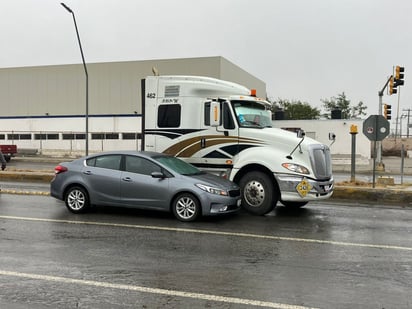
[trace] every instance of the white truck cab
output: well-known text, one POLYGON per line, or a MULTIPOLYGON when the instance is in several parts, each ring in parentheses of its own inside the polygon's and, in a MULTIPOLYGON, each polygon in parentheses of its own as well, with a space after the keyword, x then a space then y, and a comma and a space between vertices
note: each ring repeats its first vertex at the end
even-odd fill
POLYGON ((193 76, 150 76, 142 80, 142 104, 143 108, 142 131, 142 146, 144 150, 162 152, 181 158, 206 171, 226 177, 240 185, 242 192, 242 206, 251 213, 261 215, 268 213, 280 202, 287 207, 301 207, 309 202, 328 198, 332 195, 334 186, 331 164, 331 157, 329 147, 305 136, 302 132, 296 133, 272 127, 270 103, 256 97, 254 92, 243 86, 230 82, 212 78, 193 76))

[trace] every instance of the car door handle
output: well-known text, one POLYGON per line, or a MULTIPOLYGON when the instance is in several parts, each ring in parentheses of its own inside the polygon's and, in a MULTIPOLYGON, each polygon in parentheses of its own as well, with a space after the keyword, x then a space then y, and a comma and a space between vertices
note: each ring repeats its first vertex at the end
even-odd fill
POLYGON ((133 180, 129 177, 123 177, 122 180, 127 182, 131 182, 133 180))
POLYGON ((92 175, 92 172, 90 171, 84 171, 83 174, 90 175, 92 175))

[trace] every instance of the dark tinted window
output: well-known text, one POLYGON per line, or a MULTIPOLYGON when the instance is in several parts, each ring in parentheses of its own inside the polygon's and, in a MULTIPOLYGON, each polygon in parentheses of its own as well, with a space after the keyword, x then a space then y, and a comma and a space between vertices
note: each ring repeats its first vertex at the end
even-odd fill
POLYGON ((211 105, 210 107, 211 103, 210 102, 206 102, 204 106, 204 124, 208 126, 210 125, 210 111, 211 105))
POLYGON ((181 113, 181 106, 177 104, 169 105, 160 105, 158 111, 158 118, 157 122, 159 127, 179 127, 180 125, 181 113))
POLYGON ((141 139, 141 133, 122 133, 122 139, 125 140, 141 139))
POLYGON ((135 156, 126 156, 125 159, 125 171, 133 173, 148 175, 151 175, 152 172, 161 172, 161 167, 158 165, 144 158, 139 157, 135 156))
POLYGON ((235 126, 232 115, 231 114, 230 109, 227 103, 224 103, 223 106, 223 110, 222 115, 223 113, 223 118, 224 128, 227 129, 234 129, 235 127, 235 126))
POLYGON ((86 163, 89 166, 95 166, 95 167, 111 169, 118 170, 120 169, 121 155, 105 155, 103 156, 95 157, 87 160, 86 163))

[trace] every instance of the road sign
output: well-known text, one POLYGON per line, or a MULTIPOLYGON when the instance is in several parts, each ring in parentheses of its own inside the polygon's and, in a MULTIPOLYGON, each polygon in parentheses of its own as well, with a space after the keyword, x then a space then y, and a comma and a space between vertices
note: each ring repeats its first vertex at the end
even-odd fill
POLYGON ((380 141, 384 139, 389 134, 390 126, 389 122, 384 116, 380 115, 370 115, 363 123, 363 132, 364 134, 369 140, 374 141, 380 141))

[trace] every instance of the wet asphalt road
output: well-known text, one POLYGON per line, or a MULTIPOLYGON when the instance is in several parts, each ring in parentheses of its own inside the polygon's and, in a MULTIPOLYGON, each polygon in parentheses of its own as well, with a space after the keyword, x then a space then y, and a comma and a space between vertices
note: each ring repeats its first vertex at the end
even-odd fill
POLYGON ((66 210, 63 203, 47 196, 18 195, 0 194, 0 308, 285 308, 412 308, 412 210, 394 206, 351 205, 324 203, 314 203, 300 210, 291 211, 281 207, 264 217, 255 217, 243 212, 228 216, 207 218, 191 224, 178 222, 172 215, 126 209, 98 208, 84 215, 73 215, 66 210))

